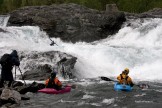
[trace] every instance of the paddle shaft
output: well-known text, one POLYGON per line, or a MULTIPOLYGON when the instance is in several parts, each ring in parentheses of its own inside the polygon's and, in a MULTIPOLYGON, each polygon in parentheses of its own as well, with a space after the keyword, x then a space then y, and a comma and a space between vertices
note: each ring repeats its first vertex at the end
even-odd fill
POLYGON ((15 67, 15 81, 16 79, 16 65, 15 67))
MULTIPOLYGON (((145 84, 139 84, 141 85, 133 84, 139 87, 140 88, 144 89, 145 88, 149 88, 149 85, 145 84)), ((119 82, 106 77, 101 77, 102 80, 108 81, 119 82)))

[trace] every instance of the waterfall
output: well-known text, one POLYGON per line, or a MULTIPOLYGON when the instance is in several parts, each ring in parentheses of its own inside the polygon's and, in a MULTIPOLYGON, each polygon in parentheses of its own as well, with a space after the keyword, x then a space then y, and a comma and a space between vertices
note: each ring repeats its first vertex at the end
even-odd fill
POLYGON ((75 68, 76 72, 76 76, 82 78, 92 78, 96 77, 101 76, 115 77, 121 73, 125 67, 130 68, 130 75, 134 81, 135 80, 158 81, 162 81, 162 67, 161 69, 162 61, 162 19, 147 19, 139 20, 141 19, 127 21, 119 31, 119 32, 109 38, 101 40, 91 43, 79 42, 74 44, 70 43, 63 42, 58 38, 52 38, 59 46, 50 46, 51 41, 49 39, 47 35, 44 31, 41 31, 39 27, 33 26, 11 27, 6 27, 7 18, 4 18, 3 23, 2 29, 6 29, 6 33, 0 32, 0 49, 1 55, 5 53, 9 52, 13 49, 20 51, 38 51, 42 52, 51 51, 59 51, 67 53, 77 57, 77 62, 74 68, 75 68))
POLYGON ((0 27, 6 27, 7 24, 10 17, 9 15, 0 15, 0 27))

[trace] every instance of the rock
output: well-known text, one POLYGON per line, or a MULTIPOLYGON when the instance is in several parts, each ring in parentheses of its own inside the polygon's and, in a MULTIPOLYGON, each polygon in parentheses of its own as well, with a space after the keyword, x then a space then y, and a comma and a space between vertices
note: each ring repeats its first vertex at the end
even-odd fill
POLYGON ((29 92, 29 86, 18 86, 13 89, 17 91, 21 94, 24 94, 28 92, 29 92))
POLYGON ((64 58, 66 58, 66 68, 74 73, 75 73, 75 70, 71 68, 73 68, 76 62, 76 60, 77 58, 72 56, 65 53, 60 52, 56 51, 51 51, 47 52, 36 52, 24 53, 24 52, 20 54, 21 61, 24 63, 21 68, 22 69, 24 70, 23 78, 26 80, 37 80, 42 81, 40 80, 45 80, 49 77, 51 72, 54 70, 58 72, 59 73, 61 73, 59 69, 60 69, 58 62, 64 58))
POLYGON ((27 80, 25 79, 36 80, 36 79, 39 80, 44 80, 49 77, 49 75, 52 71, 51 67, 52 69, 51 65, 45 64, 44 65, 40 65, 36 67, 36 68, 25 72, 23 76, 24 79, 27 80))
POLYGON ((10 13, 10 17, 9 21, 8 26, 26 26, 24 25, 38 26, 43 30, 47 32, 47 34, 51 37, 58 37, 62 39, 63 41, 72 42, 76 42, 81 41, 90 42, 106 38, 110 35, 111 35, 117 32, 121 27, 121 26, 126 20, 124 13, 119 11, 116 12, 100 11, 88 8, 87 7, 75 4, 63 4, 57 5, 59 4, 53 4, 55 5, 45 6, 33 6, 23 7, 14 11, 10 13))
POLYGON ((21 95, 21 100, 30 100, 30 97, 24 96, 26 95, 21 95))
POLYGON ((107 4, 106 7, 106 12, 119 12, 119 11, 116 4, 107 4))
POLYGON ((18 86, 23 86, 24 84, 20 81, 16 81, 12 82, 12 87, 14 88, 18 86))
POLYGON ((21 97, 20 93, 14 90, 7 89, 3 89, 1 96, 2 101, 3 100, 6 100, 7 102, 7 100, 12 103, 20 104, 21 98, 21 97))
POLYGON ((74 67, 75 64, 77 59, 76 57, 70 58, 72 59, 68 59, 64 57, 64 58, 60 60, 57 64, 57 68, 58 66, 57 71, 60 72, 61 75, 66 79, 70 79, 75 78, 74 73, 75 72, 74 67))
POLYGON ((162 18, 162 8, 155 8, 151 10, 149 10, 149 11, 138 14, 130 13, 125 12, 125 16, 129 19, 133 19, 142 18, 162 18))
POLYGON ((35 93, 39 90, 45 88, 45 85, 41 83, 39 83, 33 82, 29 87, 29 92, 35 93))
POLYGON ((28 92, 36 93, 39 89, 41 89, 45 88, 45 85, 41 83, 32 82, 34 83, 30 84, 29 84, 25 86, 19 86, 14 88, 14 90, 18 91, 20 94, 24 94, 28 92))

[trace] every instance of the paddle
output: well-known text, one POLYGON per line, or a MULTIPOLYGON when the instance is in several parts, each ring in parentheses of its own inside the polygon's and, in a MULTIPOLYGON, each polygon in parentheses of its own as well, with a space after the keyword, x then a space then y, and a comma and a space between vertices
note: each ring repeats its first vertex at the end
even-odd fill
POLYGON ((55 44, 58 46, 50 37, 49 39, 51 40, 51 44, 49 45, 53 46, 55 44))
POLYGON ((113 80, 106 77, 101 77, 102 80, 108 81, 119 82, 114 80, 113 80))
MULTIPOLYGON (((135 85, 142 89, 146 89, 149 88, 149 85, 145 84, 138 84, 140 85, 134 84, 135 85)), ((119 82, 106 77, 101 77, 101 79, 105 81, 108 81, 119 82)))

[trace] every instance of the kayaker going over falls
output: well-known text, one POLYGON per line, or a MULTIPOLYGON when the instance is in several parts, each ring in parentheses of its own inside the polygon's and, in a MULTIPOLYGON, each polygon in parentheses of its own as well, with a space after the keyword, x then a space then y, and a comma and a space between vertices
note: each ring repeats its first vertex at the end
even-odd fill
POLYGON ((56 72, 52 72, 50 78, 48 78, 45 82, 46 88, 53 88, 57 90, 61 90, 62 88, 62 83, 60 82, 56 76, 56 72))
POLYGON ((132 88, 134 84, 133 85, 132 79, 128 76, 129 72, 129 69, 127 68, 125 68, 123 72, 122 70, 122 72, 117 78, 120 84, 123 84, 130 85, 132 88))

